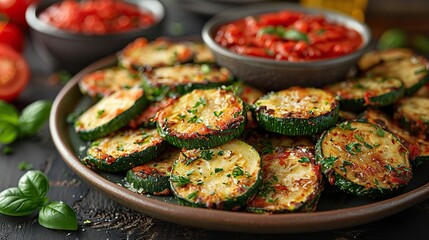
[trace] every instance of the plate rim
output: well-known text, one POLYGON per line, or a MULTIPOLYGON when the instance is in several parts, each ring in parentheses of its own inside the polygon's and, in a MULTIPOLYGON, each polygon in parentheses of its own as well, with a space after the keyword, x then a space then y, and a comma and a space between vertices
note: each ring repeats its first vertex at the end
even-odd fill
POLYGON ((71 93, 78 88, 78 81, 85 73, 105 67, 117 61, 116 55, 112 55, 94 62, 76 74, 58 93, 53 103, 49 121, 50 133, 54 144, 63 161, 82 179, 114 200, 123 205, 146 215, 165 221, 193 227, 224 231, 254 233, 299 233, 323 231, 345 228, 367 223, 395 214, 429 198, 429 182, 406 193, 372 203, 359 206, 341 209, 307 213, 263 214, 240 212, 234 212, 182 206, 160 201, 131 191, 103 177, 80 162, 71 145, 67 143, 65 126, 67 125, 63 106, 71 93))

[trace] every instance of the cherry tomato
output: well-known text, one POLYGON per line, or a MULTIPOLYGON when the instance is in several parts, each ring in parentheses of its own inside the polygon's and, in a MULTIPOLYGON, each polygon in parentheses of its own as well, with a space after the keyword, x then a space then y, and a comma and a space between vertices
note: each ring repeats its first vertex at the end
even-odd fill
POLYGON ((1 44, 0 45, 0 99, 7 101, 12 101, 18 97, 18 96, 26 86, 28 83, 30 72, 28 65, 24 58, 17 52, 12 48, 7 45, 1 44))
POLYGON ((11 21, 17 24, 24 29, 27 29, 28 26, 25 18, 25 14, 27 7, 33 3, 39 2, 39 0, 0 0, 0 12, 4 13, 5 14, 9 17, 11 21))
POLYGON ((5 44, 10 46, 18 52, 22 52, 24 44, 24 39, 23 34, 19 28, 19 27, 12 23, 6 22, 1 22, 0 20, 0 43, 5 44))

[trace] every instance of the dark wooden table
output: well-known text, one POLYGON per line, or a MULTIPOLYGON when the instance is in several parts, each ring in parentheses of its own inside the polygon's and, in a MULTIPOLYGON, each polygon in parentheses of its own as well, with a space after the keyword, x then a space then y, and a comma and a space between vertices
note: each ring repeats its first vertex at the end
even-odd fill
MULTIPOLYGON (((17 167, 22 162, 30 163, 34 168, 45 172, 50 180, 50 188, 48 196, 51 200, 61 200, 69 204, 77 212, 79 227, 78 231, 58 231, 45 229, 38 224, 36 216, 22 217, 11 217, 0 215, 0 239, 155 239, 269 239, 336 239, 340 240, 351 239, 429 239, 429 199, 406 210, 389 217, 371 223, 350 228, 324 232, 280 235, 264 235, 217 231, 192 228, 161 221, 138 213, 111 200, 102 193, 81 180, 65 164, 57 152, 51 139, 47 124, 37 136, 21 140, 12 144, 13 154, 7 156, 0 153, 0 190, 17 185, 18 179, 25 173, 17 167)), ((55 82, 50 78, 52 71, 46 68, 35 53, 32 47, 29 43, 24 54, 32 67, 32 75, 30 85, 14 104, 19 108, 39 99, 48 99, 53 100, 62 86, 61 83, 55 82)), ((183 11, 170 0, 164 0, 168 5, 168 17, 164 34, 168 36, 181 35, 194 35, 199 33, 206 17, 190 14, 183 11)))

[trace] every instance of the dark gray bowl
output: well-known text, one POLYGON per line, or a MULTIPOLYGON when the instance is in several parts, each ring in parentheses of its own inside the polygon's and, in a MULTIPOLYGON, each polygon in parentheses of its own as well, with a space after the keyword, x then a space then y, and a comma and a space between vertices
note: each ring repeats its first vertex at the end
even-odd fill
POLYGON ((254 86, 269 90, 280 90, 292 86, 306 86, 319 87, 343 79, 351 68, 355 65, 359 57, 368 50, 371 37, 371 33, 368 27, 364 24, 348 16, 338 13, 322 9, 316 9, 304 7, 295 4, 285 3, 267 3, 263 4, 255 4, 242 7, 238 9, 230 9, 215 16, 208 21, 203 28, 202 35, 204 41, 212 51, 218 63, 227 68, 240 79, 254 86), (277 61, 268 59, 250 56, 245 56, 234 53, 216 43, 213 37, 217 29, 223 24, 249 16, 254 16, 269 12, 275 12, 282 10, 290 10, 313 14, 323 15, 327 19, 333 22, 340 23, 359 32, 363 37, 363 44, 358 50, 348 55, 329 59, 300 62, 277 61))
POLYGON ((141 8, 146 9, 153 13, 155 17, 156 23, 146 28, 141 28, 129 31, 119 33, 100 35, 89 35, 69 32, 59 29, 39 20, 38 15, 51 4, 46 2, 35 5, 31 5, 26 12, 26 18, 30 28, 31 37, 36 51, 46 63, 52 68, 56 70, 67 70, 74 73, 93 62, 101 58, 114 53, 118 51, 138 37, 145 37, 152 40, 159 36, 162 32, 162 27, 165 16, 165 8, 159 1, 153 0, 147 0, 143 1, 135 0, 127 0, 127 2, 134 4, 141 8))

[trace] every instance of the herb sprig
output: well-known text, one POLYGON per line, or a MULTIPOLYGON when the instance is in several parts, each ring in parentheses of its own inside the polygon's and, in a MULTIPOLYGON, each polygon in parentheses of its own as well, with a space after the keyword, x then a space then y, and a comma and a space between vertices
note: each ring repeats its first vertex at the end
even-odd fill
POLYGON ((59 201, 50 202, 46 195, 49 189, 49 182, 46 176, 41 172, 37 170, 30 170, 21 177, 18 183, 18 187, 14 187, 6 189, 0 193, 0 213, 5 215, 14 216, 24 216, 32 214, 35 211, 40 208, 38 216, 38 220, 39 224, 46 228, 61 230, 75 230, 78 228, 76 215, 73 209, 69 207, 66 203, 59 201))

